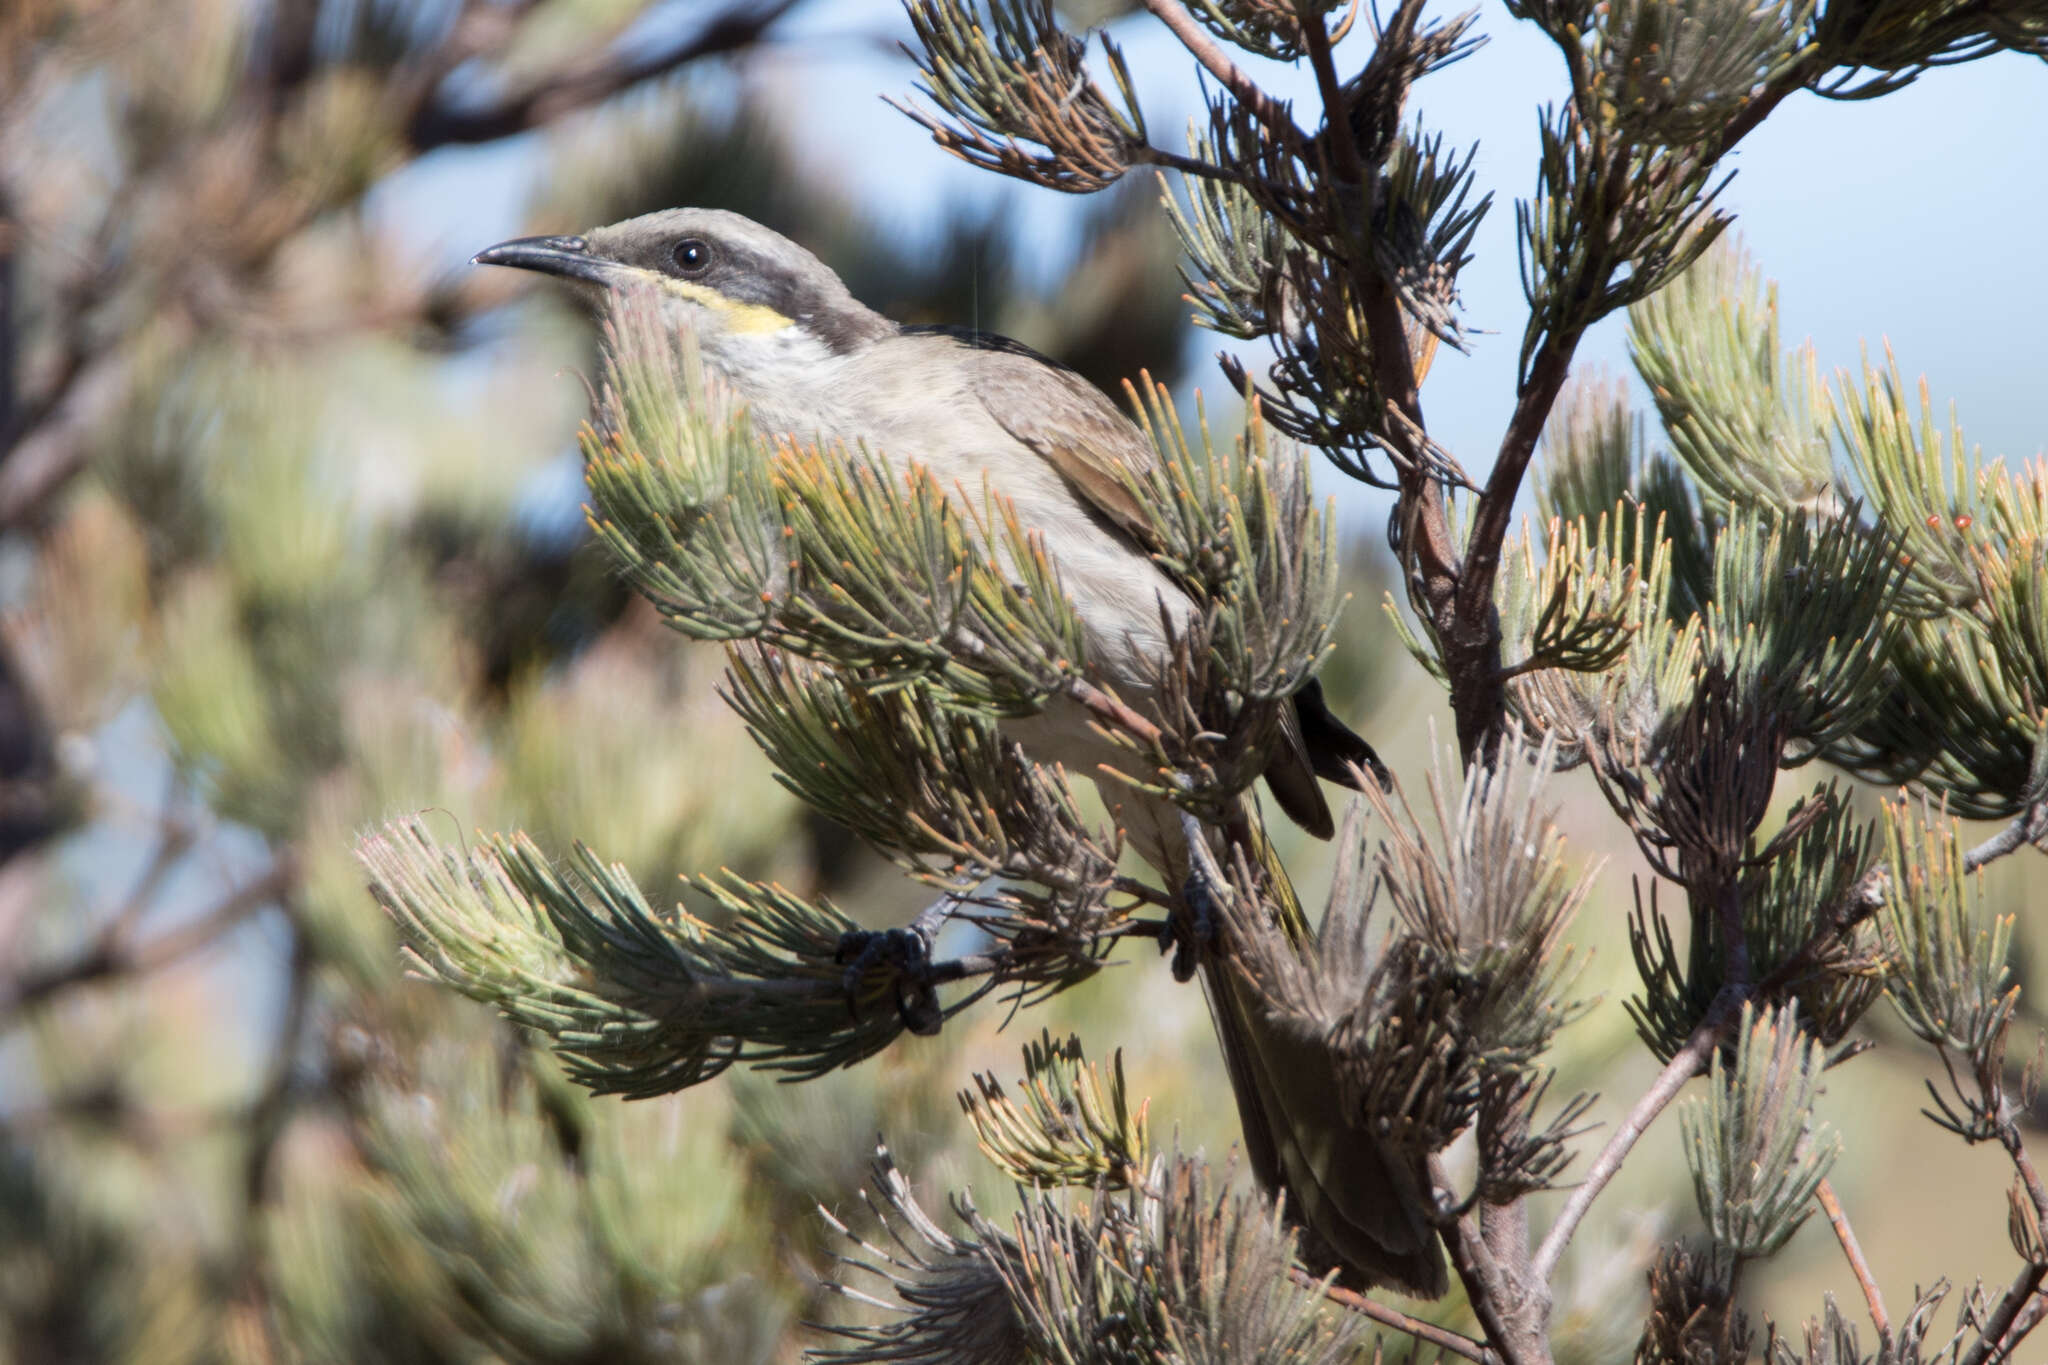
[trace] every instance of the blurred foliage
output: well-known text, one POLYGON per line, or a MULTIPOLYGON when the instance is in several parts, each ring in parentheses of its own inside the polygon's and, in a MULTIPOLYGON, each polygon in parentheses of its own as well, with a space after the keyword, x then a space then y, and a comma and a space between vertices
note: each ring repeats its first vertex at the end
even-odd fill
POLYGON ((858 292, 906 322, 979 319, 1114 385, 1139 364, 1171 379, 1183 336, 1168 226, 1145 194, 1123 195, 1089 220, 1073 269, 1100 307, 1075 310, 1021 284, 1006 223, 963 219, 916 243, 883 233, 830 183, 795 171, 772 87, 708 67, 773 33, 794 5, 350 0, 30 0, 0 12, 0 630, 0 1023, 8 1038, 0 1126, 0 1361, 786 1360, 837 1306, 790 1266, 821 1261, 817 1204, 845 1199, 885 1118, 912 1160, 973 1145, 945 1116, 964 1070, 950 1041, 795 1089, 749 1082, 638 1104, 586 1096, 529 1037, 410 979, 349 850, 360 828, 404 810, 461 844, 476 825, 525 829, 539 870, 587 831, 662 906, 683 896, 713 922, 730 913, 677 879, 722 867, 898 911, 902 898, 797 808, 716 689, 718 650, 677 648, 589 546, 558 475, 572 452, 593 337, 555 298, 423 256, 419 233, 461 148, 532 135, 528 231, 573 229, 672 204, 718 204, 769 219, 842 263, 858 292))
MULTIPOLYGON (((902 911, 901 893, 779 787, 753 745, 817 761, 845 695, 743 664, 736 717, 712 689, 723 655, 681 647, 552 505, 586 403, 563 369, 601 372, 595 333, 521 280, 430 264, 406 208, 468 148, 530 139, 529 232, 570 231, 672 204, 718 204, 773 223, 843 268, 853 292, 905 322, 975 322, 1063 359, 1108 389, 1138 370, 1176 378, 1189 286, 1206 324, 1274 347, 1261 376, 1227 359, 1232 386, 1262 390, 1267 426, 1390 488, 1474 491, 1400 411, 1439 340, 1465 345, 1455 283, 1488 202, 1462 157, 1405 112, 1410 84, 1471 50, 1468 20, 1422 25, 1404 4, 1312 131, 1224 83, 1185 157, 1150 145, 1116 46, 1067 36, 1135 11, 1130 0, 1000 1, 980 28, 955 3, 918 3, 930 128, 967 160, 1069 191, 1192 163, 1203 192, 1161 214, 1142 175, 1108 193, 1056 289, 1027 288, 995 216, 902 241, 797 162, 785 95, 745 79, 748 50, 800 6, 790 0, 17 0, 0 11, 0 715, 0 1362, 781 1360, 837 1329, 846 1359, 913 1359, 934 1340, 978 1358, 1350 1359, 1369 1348, 1291 1269, 1299 1244, 1281 1214, 1150 1139, 1148 1103, 1193 1072, 1168 1039, 1105 1076, 1047 1032, 1009 1092, 986 1066, 986 1033, 929 1040, 889 961, 841 961, 842 931, 902 911), (348 852, 359 830, 394 819, 432 879, 388 900, 443 950, 413 965, 508 1007, 513 1027, 405 976, 397 935, 348 852), (838 1208, 868 1179, 896 1249, 857 1243, 901 1310, 818 1281, 838 1208), (961 1173, 975 1142, 1020 1186, 940 1230, 903 1170, 961 1173), (705 1022, 660 991, 677 973, 773 1008, 705 1022), (744 1057, 811 1078, 656 1094, 744 1057), (1366 196, 1319 192, 1344 147, 1376 179, 1366 196)), ((1933 1330, 1934 1289, 1885 1335, 1883 1360, 1986 1360, 2048 1272, 2020 1125, 2039 1079, 2006 1058, 2024 968, 2008 918, 1978 915, 1977 868, 2043 838, 2048 788, 2048 465, 1982 461, 1887 358, 1824 382, 1810 348, 1781 349, 1775 286, 1718 235, 1721 139, 1797 88, 1861 97, 1995 49, 2044 50, 2039 6, 1531 0, 1510 7, 1559 41, 1573 96, 1545 114, 1537 194, 1521 207, 1524 390, 1556 394, 1580 333, 1624 306, 1658 434, 1611 384, 1565 391, 1545 436, 1542 514, 1473 605, 1496 616, 1487 684, 1538 738, 1499 771, 1432 788, 1433 828, 1389 799, 1336 872, 1334 927, 1266 973, 1299 1031, 1357 1063, 1344 1094, 1389 1129, 1440 1113, 1418 1148, 1477 1116, 1472 1198, 1504 1207, 1561 1177, 1583 1102, 1540 1103, 1602 1082, 1632 1020, 1656 1058, 1695 1058, 1706 1094, 1681 1114, 1705 1249, 1651 1226, 1551 1254, 1516 1306, 1552 1303, 1559 1358, 1716 1361, 1753 1350, 1737 1271, 1790 1238, 1838 1153, 1816 1115, 1823 1074, 1889 1025, 1865 1017, 1881 991, 1946 1073, 1935 1122, 2014 1155, 2013 1291, 1963 1290, 1954 1336, 1933 1330), (1583 765, 1648 867, 1630 933, 1641 994, 1579 1025, 1582 961, 1562 937, 1584 894, 1536 769, 1583 765), (1816 759, 1917 795, 1869 823, 1832 782, 1781 800, 1780 771, 1816 759), (1408 953, 1367 940, 1382 889, 1408 953), (1967 850, 1952 815, 2014 822, 1967 850)), ((1275 532, 1317 520, 1242 468, 1149 489, 1160 522, 1180 502, 1183 569, 1219 555, 1242 663, 1217 690, 1258 701, 1322 652, 1339 714, 1395 676, 1383 628, 1329 629, 1328 539, 1275 532), (1265 623, 1251 564, 1311 579, 1315 609, 1265 623)), ((1190 29, 1273 58, 1313 57, 1356 6, 1194 0, 1190 29)), ((1832 1302, 1798 1348, 1771 1328, 1773 1361, 1869 1359, 1832 1302)), ((1105 1032, 1162 1025, 1154 973, 1092 999, 1105 1032)), ((969 720, 918 697, 888 723, 980 755, 969 720)), ((858 753, 837 773, 847 812, 926 814, 860 783, 858 753)), ((1409 645, 1454 688, 1464 675, 1432 617, 1409 645)), ((1426 598, 1413 520, 1396 519, 1404 591, 1426 598)), ((862 510, 814 479, 819 528, 862 510)), ((1453 1300, 1443 1321, 1476 1332, 1487 1304, 1453 1300)), ((1239 865, 1229 914, 1261 905, 1239 865)), ((1077 828, 1094 810, 1033 789, 1077 828)), ((1104 965, 1068 951, 1053 983, 1104 965)), ((1154 403, 1161 443, 1190 445, 1154 403)))

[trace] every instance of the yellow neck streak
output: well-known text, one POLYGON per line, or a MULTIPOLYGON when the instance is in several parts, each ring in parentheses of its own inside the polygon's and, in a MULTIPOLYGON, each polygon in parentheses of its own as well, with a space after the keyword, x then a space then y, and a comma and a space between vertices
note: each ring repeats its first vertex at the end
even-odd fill
POLYGON ((702 285, 665 276, 660 278, 663 287, 680 297, 717 310, 725 316, 729 330, 737 333, 752 334, 771 333, 794 325, 792 319, 767 305, 741 303, 702 285))

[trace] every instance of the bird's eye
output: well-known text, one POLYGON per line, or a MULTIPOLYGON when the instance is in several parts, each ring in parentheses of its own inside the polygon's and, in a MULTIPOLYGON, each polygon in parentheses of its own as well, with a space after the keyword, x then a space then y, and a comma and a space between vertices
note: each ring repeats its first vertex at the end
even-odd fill
POLYGON ((677 268, 686 275, 701 274, 710 264, 712 254, 708 245, 699 239, 686 239, 675 246, 672 255, 677 268))

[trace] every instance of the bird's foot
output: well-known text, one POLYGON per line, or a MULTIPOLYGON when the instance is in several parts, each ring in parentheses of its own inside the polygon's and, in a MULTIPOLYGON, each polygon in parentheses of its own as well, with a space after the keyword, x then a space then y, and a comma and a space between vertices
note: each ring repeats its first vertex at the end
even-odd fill
POLYGON ((908 1031, 921 1037, 938 1034, 944 1018, 934 979, 932 949, 939 931, 960 902, 948 896, 922 912, 909 927, 883 930, 855 930, 841 935, 833 960, 844 965, 843 985, 850 1013, 858 1013, 859 986, 866 973, 879 968, 888 971, 894 984, 897 1013, 908 1031))
POLYGON ((1214 860, 1193 852, 1198 847, 1206 853, 1206 845, 1195 842, 1203 838, 1200 826, 1191 816, 1183 815, 1183 825, 1191 853, 1191 871, 1181 890, 1181 908, 1167 917, 1160 930, 1161 951, 1173 950, 1172 970, 1177 980, 1185 982, 1193 976, 1201 959, 1218 938, 1222 920, 1221 889, 1217 884, 1214 860))
POLYGON ((1188 879, 1182 889, 1183 910, 1168 916, 1161 926, 1159 937, 1162 953, 1170 948, 1173 952, 1172 970, 1176 980, 1184 982, 1192 978, 1199 963, 1217 939, 1220 922, 1220 911, 1207 879, 1198 873, 1188 879))

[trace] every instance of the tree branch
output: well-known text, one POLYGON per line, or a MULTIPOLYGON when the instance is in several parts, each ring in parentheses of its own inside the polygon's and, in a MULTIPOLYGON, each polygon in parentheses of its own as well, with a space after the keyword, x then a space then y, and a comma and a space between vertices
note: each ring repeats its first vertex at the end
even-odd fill
POLYGON ((1548 1284, 1576 1228, 1600 1193, 1619 1171, 1630 1150, 1684 1086, 1704 1066, 1737 1014, 1746 994, 1735 987, 1724 987, 1704 1018, 1631 1109, 1587 1170, 1586 1179, 1576 1188, 1547 1233, 1532 1261, 1532 1276, 1538 1284, 1548 1284))
POLYGON ((1356 1292, 1312 1276, 1306 1270, 1296 1267, 1290 1270, 1290 1276, 1298 1284, 1319 1289, 1326 1298, 1350 1311, 1458 1356, 1485 1365, 1499 1358, 1485 1344, 1464 1335, 1408 1315, 1356 1292))
POLYGON ((1874 1325, 1882 1343, 1882 1354, 1889 1355, 1892 1349, 1892 1332, 1880 1289, 1870 1268, 1844 1210, 1829 1181, 1823 1177, 1816 1189, 1816 1198, 1823 1208, 1863 1293, 1874 1325))
MULTIPOLYGON (((1503 544, 1518 493, 1551 410, 1567 378, 1578 334, 1547 338, 1538 351, 1478 501, 1457 590, 1451 629, 1457 636, 1498 636, 1498 626, 1491 624, 1494 590, 1503 544)), ((1465 678, 1453 672, 1453 700, 1461 747, 1469 755, 1506 714, 1505 676, 1499 666, 1498 639, 1494 638, 1490 666, 1483 675, 1465 678)))
POLYGON ((2001 831, 1965 853, 1963 859, 1964 871, 1977 871, 1984 866, 2025 846, 2048 840, 2048 801, 2040 801, 2029 806, 2001 831))
MULTIPOLYGON (((1450 1260, 1465 1289, 1470 1306, 1485 1333, 1489 1348, 1507 1365, 1520 1365, 1531 1358, 1522 1351, 1523 1337, 1506 1315, 1512 1310, 1502 1301, 1509 1290, 1498 1264, 1469 1211, 1450 1218, 1453 1208, 1446 1203, 1439 1205, 1439 1214, 1449 1219, 1438 1229, 1450 1260)), ((1443 1169, 1441 1158, 1433 1155, 1429 1162, 1430 1182, 1447 1202, 1455 1191, 1443 1169)), ((1539 1359, 1548 1359, 1539 1333, 1535 1346, 1539 1359)))
POLYGON ((422 92, 420 105, 406 124, 406 141, 416 153, 451 144, 472 144, 497 140, 552 122, 567 113, 594 105, 700 58, 738 50, 759 41, 767 29, 794 7, 796 0, 769 0, 761 5, 735 4, 687 40, 655 47, 637 56, 626 55, 614 43, 575 59, 499 103, 476 109, 451 108, 434 101, 440 82, 422 92))
POLYGON ((155 971, 212 942, 217 936, 289 891, 299 875, 296 860, 290 853, 279 853, 263 875, 233 891, 206 912, 144 945, 128 942, 128 924, 119 918, 97 937, 91 946, 70 961, 28 972, 16 978, 11 992, 0 1003, 0 1028, 11 1024, 19 1015, 51 997, 76 986, 155 971))
MULTIPOLYGON (((1457 701, 1458 678, 1490 676, 1498 670, 1498 640, 1457 630, 1452 611, 1463 573, 1440 484, 1431 475, 1426 422, 1420 405, 1419 382, 1399 299, 1377 269, 1368 250, 1355 252, 1350 276, 1365 322, 1375 389, 1387 404, 1400 490, 1394 548, 1402 563, 1409 596, 1439 640, 1453 684, 1454 709, 1464 714, 1457 701)), ((1360 185, 1366 174, 1344 103, 1326 31, 1319 20, 1306 26, 1307 47, 1325 109, 1326 138, 1332 146, 1338 176, 1360 185)), ((1469 757, 1477 750, 1469 728, 1460 720, 1461 751, 1469 757)), ((1402 27, 1399 13, 1388 28, 1402 27)))
POLYGON ((1290 144, 1304 140, 1287 107, 1276 101, 1228 57, 1179 0, 1143 0, 1145 7, 1166 26, 1191 54, 1277 137, 1290 144))
MULTIPOLYGON (((1498 634, 1489 623, 1501 551, 1520 487, 1585 329, 1583 325, 1545 336, 1536 353, 1474 515, 1457 596, 1457 627, 1460 634, 1498 634)), ((1453 697, 1462 748, 1471 753, 1475 738, 1498 729, 1506 715, 1505 679, 1499 677, 1496 639, 1494 676, 1474 678, 1461 689, 1459 672, 1453 668, 1453 697)), ((1790 94, 1809 85, 1815 71, 1810 61, 1801 61, 1741 108, 1701 155, 1707 163, 1717 162, 1790 94)), ((1572 295, 1585 298, 1604 291, 1624 262, 1609 259, 1605 252, 1590 252, 1588 259, 1596 268, 1567 286, 1572 295)))
POLYGON ((2008 1097, 1999 1095, 1996 1127, 2000 1143, 2005 1148, 2019 1178, 2028 1195, 2043 1226, 2048 1228, 2048 1192, 2027 1150, 2017 1122, 2017 1110, 2008 1097))
POLYGON ((1341 180, 1354 185, 1362 184, 1364 172, 1356 137, 1343 102, 1341 87, 1335 71, 1331 45, 1322 16, 1304 16, 1302 21, 1305 43, 1324 108, 1327 139, 1334 150, 1335 171, 1341 180))
POLYGON ((1978 1340, 1961 1358, 1957 1365, 1996 1365, 2007 1360, 2048 1311, 2048 1301, 2040 1292, 2043 1279, 2048 1276, 2048 1265, 2033 1263, 2023 1268, 1980 1330, 1978 1340))

